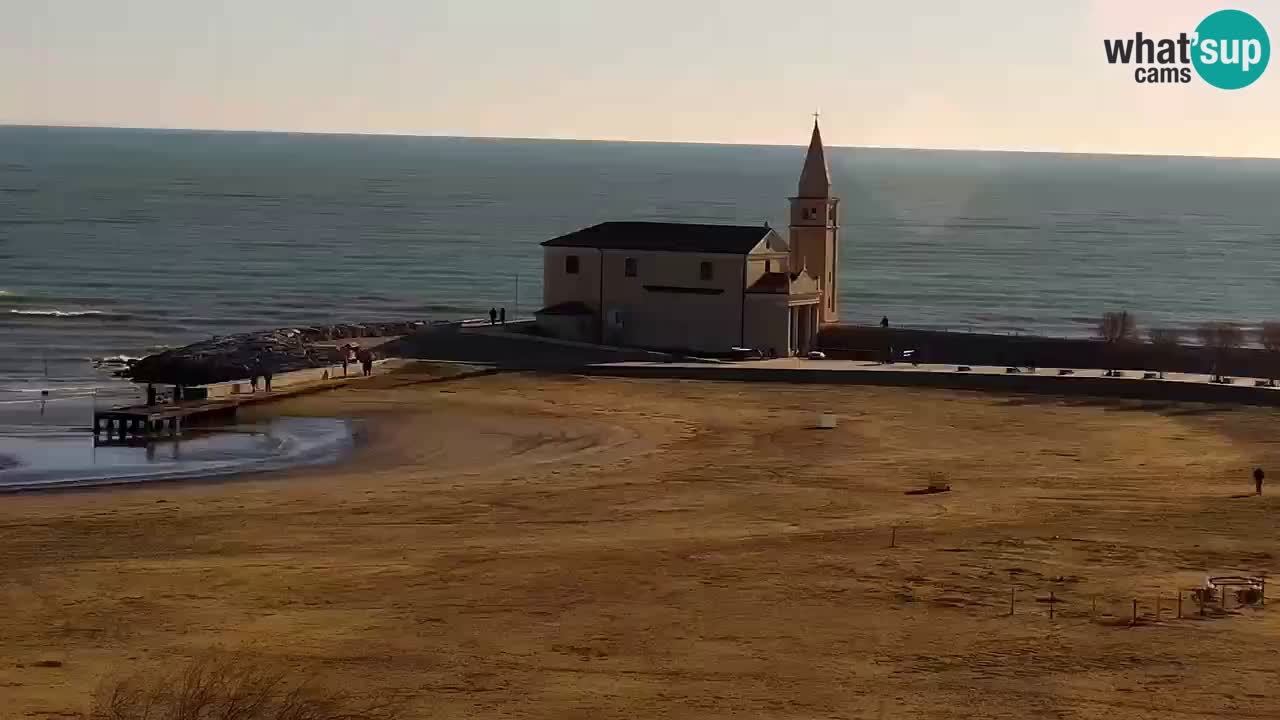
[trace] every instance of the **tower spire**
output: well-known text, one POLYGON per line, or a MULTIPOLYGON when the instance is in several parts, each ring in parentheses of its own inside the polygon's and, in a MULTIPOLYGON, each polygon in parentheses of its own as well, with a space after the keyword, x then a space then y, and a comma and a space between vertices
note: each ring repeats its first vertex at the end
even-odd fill
POLYGON ((818 122, 818 114, 814 112, 814 124, 811 138, 798 186, 798 196, 808 198, 825 198, 830 196, 831 180, 823 143, 818 122))

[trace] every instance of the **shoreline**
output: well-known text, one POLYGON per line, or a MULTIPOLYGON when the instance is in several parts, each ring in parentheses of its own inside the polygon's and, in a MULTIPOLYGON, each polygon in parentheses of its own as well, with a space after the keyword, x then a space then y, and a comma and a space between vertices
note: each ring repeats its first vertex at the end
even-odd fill
MULTIPOLYGON (((356 460, 367 443, 370 431, 366 419, 346 413, 337 405, 329 415, 292 415, 280 406, 309 395, 343 390, 379 380, 384 384, 406 386, 445 381, 491 373, 489 369, 390 359, 376 362, 375 374, 369 377, 353 376, 301 383, 275 391, 242 398, 236 422, 195 428, 176 440, 164 437, 148 440, 140 447, 114 449, 130 452, 157 447, 180 447, 213 439, 229 439, 256 434, 274 423, 290 442, 299 442, 301 429, 291 426, 306 426, 305 421, 329 421, 346 427, 343 437, 331 437, 326 444, 301 450, 300 456, 277 452, 265 455, 241 448, 238 460, 227 460, 227 465, 205 468, 180 463, 168 471, 148 471, 140 460, 121 469, 129 474, 64 481, 31 481, 26 484, 7 484, 0 474, 0 495, 37 494, 115 490, 161 484, 165 485, 230 482, 322 467, 337 467, 356 460)), ((11 443, 23 439, 29 444, 50 442, 53 437, 65 438, 64 442, 93 442, 91 426, 79 427, 53 426, 49 435, 27 436, 8 436, 11 443)), ((20 456, 0 455, 0 472, 17 473, 31 464, 21 462, 20 456)))
MULTIPOLYGON (((5 456, 0 456, 0 496, 72 493, 86 491, 104 491, 155 485, 230 482, 258 477, 277 472, 341 465, 357 452, 365 435, 357 419, 340 417, 307 418, 273 414, 259 422, 207 427, 176 440, 158 441, 150 445, 183 449, 188 458, 174 461, 168 469, 156 466, 150 457, 129 464, 113 463, 105 465, 42 469, 22 460, 24 454, 12 455, 10 464, 4 465, 5 456), (248 440, 261 435, 284 438, 273 450, 253 452, 248 440), (225 446, 215 451, 221 460, 197 460, 189 458, 200 446, 210 444, 225 446), (90 473, 84 477, 67 479, 59 478, 78 472, 90 473), (315 438, 319 430, 328 431, 323 441, 315 438), (30 479, 21 479, 23 471, 34 474, 30 479), (99 473, 91 467, 104 467, 99 473)), ((135 456, 151 448, 110 448, 125 451, 135 456)), ((59 454, 67 452, 56 448, 39 452, 59 454)), ((50 443, 48 439, 32 440, 30 445, 50 443)), ((85 438, 73 438, 82 443, 85 438)))

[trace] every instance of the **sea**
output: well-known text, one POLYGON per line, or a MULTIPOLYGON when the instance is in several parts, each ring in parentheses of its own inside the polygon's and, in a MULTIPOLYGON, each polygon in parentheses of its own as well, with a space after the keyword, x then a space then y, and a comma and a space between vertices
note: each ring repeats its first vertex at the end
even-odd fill
MULTIPOLYGON (((346 321, 475 318, 502 306, 511 318, 527 316, 541 304, 541 241, 599 221, 629 219, 772 225, 783 229, 804 155, 804 147, 30 127, 0 127, 0 426, 5 406, 27 414, 68 399, 108 402, 134 392, 103 360, 129 358, 217 335, 256 329, 346 321)), ((1105 310, 1130 310, 1147 326, 1192 328, 1206 320, 1228 320, 1251 326, 1280 316, 1280 160, 879 149, 828 147, 834 190, 841 200, 841 318, 846 321, 977 332, 1088 336, 1105 310)), ((829 142, 856 144, 828 128, 829 142)))

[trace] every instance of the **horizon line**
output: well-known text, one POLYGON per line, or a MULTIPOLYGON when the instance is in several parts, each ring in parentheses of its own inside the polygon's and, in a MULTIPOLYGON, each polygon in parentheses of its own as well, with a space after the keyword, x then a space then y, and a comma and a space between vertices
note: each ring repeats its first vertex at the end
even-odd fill
MULTIPOLYGON (((683 145, 772 148, 777 147, 806 147, 809 143, 763 143, 690 140, 617 139, 607 138, 582 138, 547 136, 464 135, 427 133, 376 131, 335 131, 144 126, 128 126, 81 124, 40 124, 0 122, 0 130, 7 128, 28 129, 100 130, 205 133, 298 135, 313 136, 423 138, 470 140, 525 141, 683 145)), ((1211 159, 1229 160, 1280 161, 1280 156, 1218 155, 1199 153, 1153 153, 1118 151, 1079 151, 1024 148, 957 147, 874 145, 843 145, 824 143, 826 148, 942 152, 966 152, 1119 157, 1211 159)))

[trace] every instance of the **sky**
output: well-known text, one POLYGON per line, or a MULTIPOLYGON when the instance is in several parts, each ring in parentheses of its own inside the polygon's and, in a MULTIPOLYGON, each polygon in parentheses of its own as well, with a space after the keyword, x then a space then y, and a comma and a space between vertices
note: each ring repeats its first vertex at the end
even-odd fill
POLYGON ((895 2, 855 0, 74 0, 0 0, 0 124, 69 125, 775 144, 804 144, 813 111, 821 112, 824 136, 830 145, 1280 157, 1280 59, 1254 85, 1239 91, 1221 91, 1205 84, 1139 85, 1131 68, 1106 64, 1102 39, 1190 32, 1209 12, 1229 6, 1252 12, 1274 36, 1280 33, 1280 0, 904 0, 895 2))

